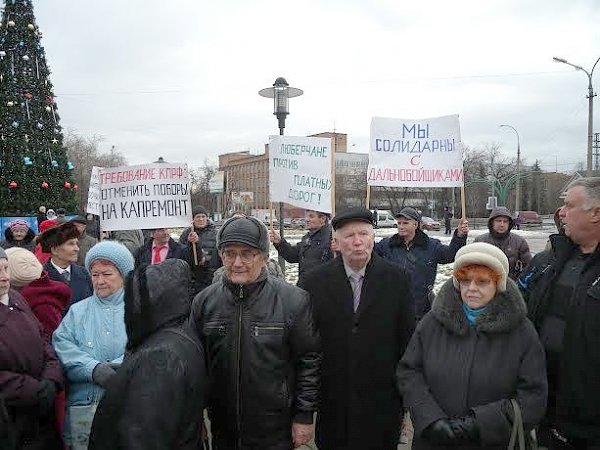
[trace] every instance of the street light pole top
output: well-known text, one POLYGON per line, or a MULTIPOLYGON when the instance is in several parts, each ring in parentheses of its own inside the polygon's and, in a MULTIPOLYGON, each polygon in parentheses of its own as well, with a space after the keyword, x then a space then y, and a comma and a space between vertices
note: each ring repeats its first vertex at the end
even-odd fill
POLYGON ((304 94, 303 90, 290 86, 284 77, 278 77, 273 84, 272 87, 264 88, 259 91, 259 95, 264 97, 271 98, 275 97, 277 91, 285 91, 287 94, 287 98, 293 98, 304 94))

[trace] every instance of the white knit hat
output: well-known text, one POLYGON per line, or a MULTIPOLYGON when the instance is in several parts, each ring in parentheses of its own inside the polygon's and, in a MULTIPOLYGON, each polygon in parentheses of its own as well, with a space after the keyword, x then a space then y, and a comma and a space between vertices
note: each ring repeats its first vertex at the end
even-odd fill
MULTIPOLYGON (((500 275, 497 288, 500 293, 506 290, 507 279, 509 271, 509 263, 505 254, 497 247, 487 243, 481 242, 477 242, 465 246, 458 250, 455 257, 454 268, 454 272, 465 266, 474 265, 481 265, 489 268, 500 275)), ((455 287, 459 290, 459 284, 457 279, 453 275, 453 282, 455 287)))
POLYGON ((6 250, 6 253, 8 257, 8 262, 11 285, 15 287, 22 287, 40 278, 43 268, 41 264, 33 253, 26 249, 19 247, 13 247, 6 250))

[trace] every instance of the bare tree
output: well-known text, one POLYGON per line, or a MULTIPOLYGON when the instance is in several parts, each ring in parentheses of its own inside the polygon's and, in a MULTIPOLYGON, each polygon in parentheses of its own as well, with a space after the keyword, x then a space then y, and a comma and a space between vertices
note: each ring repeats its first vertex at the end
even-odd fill
POLYGON ((115 167, 127 164, 124 156, 115 150, 114 145, 108 153, 104 153, 98 148, 103 139, 101 136, 97 135, 86 137, 79 135, 69 129, 64 141, 68 156, 74 167, 73 172, 73 176, 78 187, 77 202, 79 209, 83 211, 87 202, 87 198, 92 168, 93 166, 106 167, 115 167))
POLYGON ((201 205, 214 212, 216 205, 216 197, 210 193, 209 184, 217 169, 215 165, 209 163, 207 159, 205 159, 203 165, 197 168, 190 168, 189 172, 191 192, 192 205, 197 206, 201 205))

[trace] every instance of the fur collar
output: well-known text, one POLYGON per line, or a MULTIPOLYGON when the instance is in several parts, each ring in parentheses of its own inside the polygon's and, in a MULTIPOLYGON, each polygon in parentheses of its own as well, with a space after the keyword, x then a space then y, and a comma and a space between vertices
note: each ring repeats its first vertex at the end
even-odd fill
MULTIPOLYGON (((509 331, 517 327, 526 316, 526 306, 516 284, 508 278, 506 292, 498 292, 488 305, 487 309, 476 319, 476 326, 478 331, 486 333, 499 333, 509 331)), ((436 296, 432 308, 432 314, 446 329, 455 334, 462 336, 467 335, 469 331, 469 325, 462 307, 459 291, 455 288, 451 278, 445 282, 436 296)))
MULTIPOLYGON (((429 236, 419 228, 416 231, 415 236, 409 244, 417 246, 426 247, 428 244, 429 236)), ((402 238, 396 232, 390 239, 390 245, 393 247, 397 246, 400 247, 406 247, 406 241, 402 238)))

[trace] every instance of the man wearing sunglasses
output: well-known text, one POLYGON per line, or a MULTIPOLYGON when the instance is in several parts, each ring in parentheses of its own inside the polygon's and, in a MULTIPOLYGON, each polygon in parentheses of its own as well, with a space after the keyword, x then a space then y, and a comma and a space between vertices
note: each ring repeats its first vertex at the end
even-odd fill
POLYGON ((313 322, 311 303, 307 293, 268 274, 265 265, 269 255, 269 236, 265 225, 253 217, 234 217, 223 224, 217 235, 217 245, 224 269, 224 279, 203 290, 194 300, 189 324, 193 332, 197 333, 205 348, 209 379, 208 407, 215 450, 234 449, 288 450, 310 442, 314 434, 313 419, 318 403, 321 358, 320 341, 313 322))

